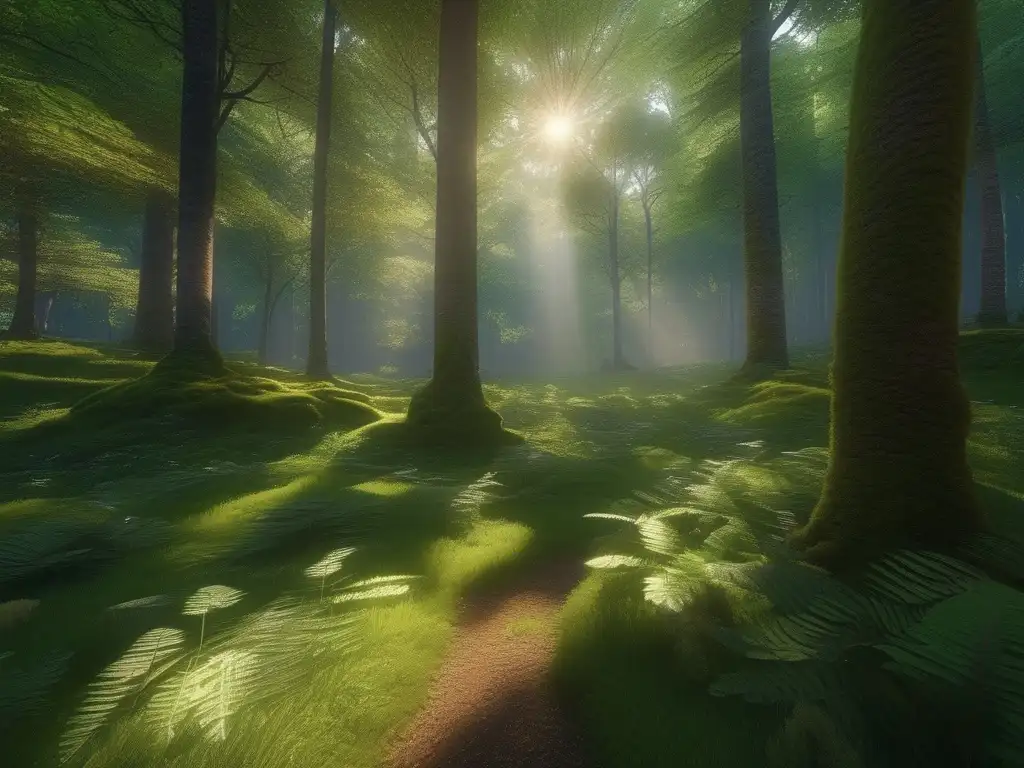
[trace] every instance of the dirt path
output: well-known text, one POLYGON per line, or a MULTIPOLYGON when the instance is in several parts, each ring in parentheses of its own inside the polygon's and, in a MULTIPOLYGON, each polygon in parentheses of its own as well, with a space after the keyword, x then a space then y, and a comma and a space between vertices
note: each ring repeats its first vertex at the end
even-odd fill
POLYGON ((556 641, 555 619, 564 599, 583 574, 577 563, 557 563, 532 570, 528 577, 500 591, 475 595, 467 601, 453 644, 436 677, 427 703, 388 758, 392 768, 499 768, 507 766, 529 766, 533 768, 583 768, 579 741, 560 711, 548 679, 556 641))

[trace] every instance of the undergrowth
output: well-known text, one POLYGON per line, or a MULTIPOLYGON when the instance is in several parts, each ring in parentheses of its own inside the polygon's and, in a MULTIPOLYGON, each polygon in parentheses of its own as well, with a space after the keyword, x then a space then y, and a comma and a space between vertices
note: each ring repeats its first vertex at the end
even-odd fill
MULTIPOLYGON (((828 400, 827 378, 821 356, 797 357, 801 369, 758 384, 720 383, 721 368, 608 375, 590 380, 486 385, 487 400, 526 441, 460 463, 425 453, 403 438, 400 418, 417 383, 354 375, 348 383, 311 384, 298 374, 229 360, 230 377, 176 381, 128 351, 44 341, 0 346, 0 740, 12 765, 141 766, 374 766, 420 707, 454 630, 459 601, 471 589, 551 558, 580 558, 593 568, 565 605, 556 669, 559 689, 587 737, 596 766, 809 766, 816 759, 851 767, 868 758, 864 728, 852 728, 827 699, 790 689, 815 682, 803 660, 750 657, 767 639, 810 656, 853 648, 864 680, 895 680, 887 693, 897 706, 923 681, 885 668, 912 655, 962 676, 964 668, 928 644, 932 627, 985 625, 992 614, 974 614, 977 594, 1012 617, 1019 573, 1015 534, 980 539, 965 553, 957 588, 902 612, 862 585, 843 585, 828 633, 792 638, 793 626, 820 626, 794 588, 784 613, 767 577, 782 570, 785 532, 812 509, 823 469, 828 400), (840 617, 855 609, 858 625, 879 630, 867 638, 845 634, 840 617), (782 634, 767 632, 782 615, 793 620, 782 634), (232 413, 203 413, 202 400, 232 413)), ((975 407, 971 462, 992 518, 1012 524, 1024 503, 1020 451, 1024 422, 1004 386, 975 407)), ((785 584, 820 578, 799 570, 785 584)), ((1006 670, 996 664, 989 679, 1005 682, 1006 670)), ((1015 654, 1012 633, 998 639, 1015 654)))
POLYGON ((592 572, 565 606, 557 666, 564 691, 593 740, 599 763, 611 765, 819 766, 1018 765, 1024 758, 1024 697, 1020 669, 1024 640, 1021 556, 1024 552, 1024 498, 1015 487, 1023 469, 1019 444, 1024 428, 1014 400, 1000 395, 1018 367, 1019 331, 964 338, 965 378, 969 385, 987 375, 989 403, 974 403, 975 420, 969 448, 980 497, 993 524, 990 530, 965 546, 956 558, 925 552, 900 551, 843 582, 801 562, 786 544, 788 533, 808 517, 819 493, 826 462, 828 392, 822 370, 790 373, 751 386, 732 381, 697 394, 720 420, 742 427, 757 427, 762 440, 738 444, 730 459, 665 465, 661 484, 649 485, 591 518, 620 523, 619 534, 600 538, 600 554, 589 561, 592 572))

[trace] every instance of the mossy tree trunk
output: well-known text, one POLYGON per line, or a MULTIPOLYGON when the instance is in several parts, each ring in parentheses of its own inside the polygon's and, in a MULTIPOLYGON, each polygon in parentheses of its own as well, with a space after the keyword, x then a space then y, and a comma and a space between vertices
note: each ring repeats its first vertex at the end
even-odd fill
POLYGON ((32 203, 24 203, 18 212, 16 217, 18 236, 18 281, 14 313, 5 337, 13 339, 31 339, 37 336, 36 310, 35 306, 36 300, 38 261, 38 238, 39 224, 37 211, 32 203))
POLYGON ((174 335, 173 282, 174 278, 174 207, 172 198, 161 190, 153 190, 147 197, 144 213, 138 295, 133 339, 136 346, 147 350, 165 352, 172 347, 174 335))
POLYGON ((982 232, 980 309, 978 319, 980 324, 987 326, 998 326, 1007 324, 1005 230, 1000 179, 998 169, 997 155, 993 139, 987 102, 983 59, 979 40, 976 53, 975 110, 974 139, 975 158, 981 189, 981 228, 982 232))
POLYGON ((463 444, 492 439, 501 434, 501 418, 486 406, 479 373, 477 298, 477 196, 476 185, 477 139, 477 72, 478 0, 442 0, 440 18, 437 141, 437 175, 434 282, 434 349, 432 378, 428 384, 414 395, 409 407, 407 423, 431 442, 463 444))
POLYGON ((326 278, 326 215, 327 179, 331 122, 335 47, 336 11, 331 0, 325 0, 316 124, 311 232, 309 353, 307 359, 307 376, 318 379, 330 379, 328 358, 326 278))
POLYGON ((184 358, 218 369, 223 365, 212 339, 212 303, 214 210, 216 183, 217 130, 220 114, 218 3, 207 0, 182 0, 183 35, 183 68, 179 170, 179 207, 177 277, 177 315, 172 359, 184 358))
POLYGON ((772 36, 792 12, 795 3, 789 2, 779 17, 772 19, 770 0, 749 0, 748 20, 741 39, 740 62, 741 81, 740 130, 743 176, 744 246, 747 304, 747 351, 744 371, 751 374, 787 368, 788 360, 782 255, 770 74, 772 36))
POLYGON ((850 116, 842 241, 838 268, 830 460, 823 493, 808 525, 794 537, 812 561, 834 568, 853 566, 886 549, 904 546, 949 549, 980 528, 982 520, 974 501, 965 448, 970 419, 969 405, 959 379, 957 357, 962 215, 971 128, 975 46, 974 0, 865 0, 850 116))

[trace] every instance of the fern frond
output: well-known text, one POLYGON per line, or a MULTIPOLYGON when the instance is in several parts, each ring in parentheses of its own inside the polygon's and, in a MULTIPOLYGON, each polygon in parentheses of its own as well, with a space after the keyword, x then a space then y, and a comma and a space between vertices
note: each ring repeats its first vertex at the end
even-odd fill
POLYGON ((211 585, 202 587, 186 600, 182 611, 183 615, 201 616, 212 611, 232 606, 241 600, 244 595, 242 591, 222 585, 211 585))
POLYGON ((305 571, 306 576, 312 578, 323 579, 335 573, 340 570, 345 559, 356 551, 352 546, 331 551, 316 563, 308 567, 305 571))
POLYGON ((179 629, 162 627, 146 632, 116 661, 107 667, 88 688, 85 701, 70 721, 60 740, 60 758, 62 763, 69 761, 106 722, 109 716, 130 696, 139 694, 148 683, 182 658, 181 647, 186 635, 179 629))
POLYGON ((738 695, 748 702, 756 704, 805 701, 820 701, 828 698, 841 688, 843 681, 834 664, 817 660, 806 660, 774 664, 756 664, 747 669, 722 675, 713 682, 709 690, 714 696, 727 696, 738 695))
POLYGON ((169 596, 165 595, 154 595, 127 601, 108 607, 109 611, 162 607, 170 604, 171 600, 169 596))
POLYGON ((585 565, 590 568, 599 569, 634 568, 638 568, 645 565, 646 561, 638 557, 627 555, 604 555, 586 561, 585 565))
POLYGON ((913 605, 924 605, 952 596, 964 590, 972 583, 985 578, 982 572, 957 559, 937 553, 902 550, 871 566, 865 580, 868 589, 892 601, 913 605))

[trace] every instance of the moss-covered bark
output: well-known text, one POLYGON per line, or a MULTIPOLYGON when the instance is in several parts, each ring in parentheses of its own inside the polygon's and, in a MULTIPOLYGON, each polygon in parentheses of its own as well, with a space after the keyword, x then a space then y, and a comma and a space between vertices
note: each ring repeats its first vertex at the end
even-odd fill
POLYGON ((38 218, 35 208, 30 202, 21 207, 17 215, 18 247, 18 282, 14 313, 5 337, 13 339, 29 339, 38 336, 35 304, 36 300, 38 257, 38 218))
POLYGON ((788 367, 782 253, 777 185, 777 170, 770 82, 770 56, 772 36, 776 25, 771 16, 771 0, 749 0, 748 22, 743 34, 740 53, 741 83, 740 124, 743 177, 744 221, 744 248, 747 306, 747 354, 743 372, 754 374, 788 367))
POLYGON ((981 219, 982 239, 981 262, 981 289, 979 323, 986 326, 1007 325, 1005 231, 1000 180, 996 150, 993 138, 987 102, 983 60, 979 43, 977 47, 976 61, 974 146, 976 162, 981 190, 981 219))
POLYGON ((171 348, 173 342, 174 326, 173 285, 174 211, 173 200, 163 190, 153 190, 147 197, 144 213, 138 295, 133 339, 136 346, 148 350, 165 352, 171 348))
POLYGON ((501 419, 485 402, 479 372, 477 300, 477 205, 476 182, 477 131, 477 66, 478 0, 442 0, 439 48, 437 152, 437 180, 435 250, 434 364, 432 380, 411 399, 407 422, 430 442, 458 445, 492 440, 501 436, 501 419))
POLYGON ((307 375, 316 379, 330 379, 328 358, 326 281, 326 210, 328 157, 331 124, 336 18, 336 13, 331 0, 324 0, 324 10, 315 139, 311 237, 309 350, 307 360, 307 375))
POLYGON ((177 313, 172 358, 215 368, 222 363, 211 336, 212 315, 214 209, 216 182, 217 127, 219 115, 218 56, 219 46, 218 3, 201 0, 182 0, 183 33, 183 67, 179 170, 179 208, 177 278, 177 313))
POLYGON ((959 379, 957 360, 962 211, 971 130, 975 27, 974 0, 865 0, 851 109, 842 241, 838 268, 830 462, 823 493, 808 525, 795 538, 812 560, 831 567, 851 566, 884 549, 901 546, 945 548, 955 545, 982 526, 966 457, 969 405, 959 379))

